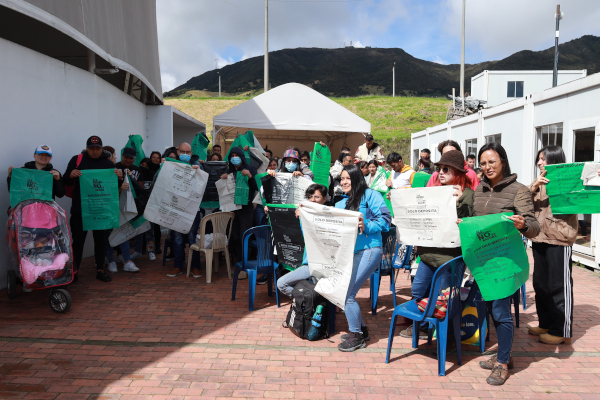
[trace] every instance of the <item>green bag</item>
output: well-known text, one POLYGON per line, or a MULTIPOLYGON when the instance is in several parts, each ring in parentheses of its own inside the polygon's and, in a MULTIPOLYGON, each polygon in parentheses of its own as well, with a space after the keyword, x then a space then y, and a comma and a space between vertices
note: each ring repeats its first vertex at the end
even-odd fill
POLYGON ((119 202, 118 179, 113 169, 98 169, 96 170, 83 170, 79 180, 80 185, 83 229, 85 231, 115 229, 119 227, 119 202))
POLYGON ((239 171, 237 171, 236 176, 236 186, 234 198, 234 204, 241 205, 247 205, 248 203, 249 191, 248 176, 243 174, 239 171))
POLYGON ((10 194, 10 207, 13 208, 20 202, 26 200, 35 199, 53 201, 52 195, 53 189, 53 175, 48 171, 44 171, 21 168, 13 168, 11 175, 10 194))
POLYGON ((426 187, 428 182, 432 175, 424 172, 416 172, 414 175, 412 184, 412 188, 417 188, 426 187))
MULTIPOLYGON (((229 155, 231 151, 231 148, 235 147, 239 147, 243 149, 247 146, 250 148, 250 147, 254 147, 254 142, 249 142, 247 138, 243 135, 239 134, 231 145, 224 159, 225 160, 229 160, 229 155)), ((251 159, 249 151, 244 150, 244 153, 246 160, 247 163, 250 163, 251 159)), ((247 135, 248 133, 244 134, 247 135)))
POLYGON ((310 155, 311 162, 310 163, 310 169, 314 174, 313 182, 329 187, 329 175, 331 160, 331 153, 327 146, 321 146, 319 142, 316 142, 313 150, 310 155))
POLYGON ((591 214, 600 213, 600 187, 594 186, 584 186, 581 176, 585 163, 572 163, 568 164, 557 164, 544 166, 547 172, 545 176, 549 181, 546 187, 549 198, 552 213, 556 215, 563 214, 591 214))
POLYGON ((386 184, 386 182, 389 176, 387 171, 382 167, 378 166, 375 176, 370 186, 370 189, 377 191, 382 195, 383 199, 387 206, 393 218, 394 216, 391 201, 387 198, 387 194, 390 189, 386 184))
POLYGON ((243 136, 250 145, 250 147, 254 147, 254 143, 255 143, 254 139, 254 135, 252 130, 248 130, 243 136))
POLYGON ((507 219, 514 213, 501 213, 483 216, 465 218, 459 225, 462 252, 465 263, 469 268, 478 284, 484 300, 488 301, 506 298, 514 294, 527 280, 529 276, 529 262, 521 235, 514 225, 513 221, 507 219))
POLYGON ((144 151, 142 147, 143 139, 141 135, 129 135, 128 141, 124 147, 121 151, 121 158, 125 147, 129 147, 136 150, 136 156, 133 164, 139 167, 142 160, 146 157, 144 151))
POLYGON ((193 155, 197 155, 199 158, 199 160, 206 161, 208 153, 207 149, 209 141, 203 133, 199 132, 195 137, 192 143, 192 151, 193 155))

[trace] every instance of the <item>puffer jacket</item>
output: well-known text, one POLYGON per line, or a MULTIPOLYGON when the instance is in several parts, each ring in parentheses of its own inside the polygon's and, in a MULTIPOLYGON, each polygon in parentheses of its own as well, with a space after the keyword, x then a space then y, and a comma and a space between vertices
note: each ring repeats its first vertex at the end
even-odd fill
POLYGON ((527 238, 532 239, 536 237, 540 231, 540 226, 534 214, 531 192, 527 186, 517 182, 517 174, 511 174, 499 182, 492 188, 488 179, 485 176, 475 191, 474 202, 474 216, 479 216, 510 212, 524 217, 526 225, 525 229, 519 231, 527 238))
MULTIPOLYGON (((430 266, 437 268, 456 257, 460 256, 462 253, 461 247, 451 248, 440 248, 421 246, 417 246, 417 255, 420 257, 421 261, 430 266)), ((460 198, 457 205, 457 214, 458 218, 464 218, 473 216, 474 191, 471 188, 467 187, 460 198)))
POLYGON ((544 243, 555 245, 568 246, 572 246, 575 241, 578 229, 578 220, 576 214, 559 215, 554 216, 552 212, 545 185, 541 185, 536 191, 532 190, 533 182, 529 187, 531 192, 535 216, 540 226, 540 232, 538 236, 532 239, 533 242, 544 243))

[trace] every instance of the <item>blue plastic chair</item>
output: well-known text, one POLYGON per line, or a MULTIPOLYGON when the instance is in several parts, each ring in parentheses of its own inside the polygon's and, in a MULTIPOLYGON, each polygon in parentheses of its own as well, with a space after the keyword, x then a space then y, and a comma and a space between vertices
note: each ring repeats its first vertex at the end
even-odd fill
POLYGON ((269 225, 265 225, 248 229, 243 236, 243 261, 236 263, 233 280, 232 293, 232 300, 236 300, 235 299, 239 271, 246 271, 248 275, 249 295, 249 310, 254 311, 254 304, 257 274, 268 274, 268 295, 272 297, 272 291, 273 279, 275 282, 275 292, 277 305, 280 307, 279 293, 276 286, 276 282, 278 278, 278 265, 274 260, 274 249, 271 229, 269 225), (250 246, 249 242, 252 237, 255 239, 257 256, 255 260, 250 260, 250 246))
MULTIPOLYGON (((379 266, 376 271, 373 272, 370 278, 370 294, 372 315, 376 315, 377 311, 378 293, 381 281, 381 275, 390 275, 390 290, 395 291, 394 278, 394 270, 393 266, 396 259, 397 250, 399 247, 397 246, 395 229, 394 229, 387 232, 382 233, 383 249, 382 259, 379 266)), ((394 308, 395 306, 395 293, 394 294, 394 308)))
MULTIPOLYGON (((389 363, 390 355, 398 316, 402 316, 413 320, 413 336, 412 347, 417 349, 419 340, 420 322, 425 321, 435 326, 436 332, 438 363, 438 376, 445 376, 446 347, 447 343, 449 321, 451 320, 456 344, 458 364, 462 366, 460 323, 462 312, 460 301, 460 288, 466 266, 461 255, 439 267, 433 276, 429 298, 430 299, 424 312, 419 311, 416 299, 407 302, 395 307, 391 320, 388 343, 385 363, 389 363), (448 271, 450 275, 450 294, 448 300, 447 312, 444 319, 433 318, 437 297, 442 289, 441 284, 442 276, 448 271)), ((431 343, 431 329, 428 342, 431 343)))

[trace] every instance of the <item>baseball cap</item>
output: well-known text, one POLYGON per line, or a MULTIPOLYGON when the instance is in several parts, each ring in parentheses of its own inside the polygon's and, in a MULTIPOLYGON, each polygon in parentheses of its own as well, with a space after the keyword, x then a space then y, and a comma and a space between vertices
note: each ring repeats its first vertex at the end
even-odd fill
POLYGON ((136 150, 130 147, 125 147, 123 150, 122 156, 135 157, 136 155, 136 150))
POLYGON ((95 135, 88 138, 86 143, 86 147, 101 147, 103 146, 101 138, 98 136, 95 135))
POLYGON ((35 154, 46 154, 50 156, 52 156, 52 150, 49 146, 45 145, 41 145, 37 147, 35 151, 35 154))

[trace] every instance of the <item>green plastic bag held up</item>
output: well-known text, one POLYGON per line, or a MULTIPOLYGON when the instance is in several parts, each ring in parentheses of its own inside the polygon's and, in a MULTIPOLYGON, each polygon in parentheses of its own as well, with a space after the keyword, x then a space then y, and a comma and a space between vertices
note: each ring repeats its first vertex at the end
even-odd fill
POLYGON ((119 228, 119 202, 118 179, 113 169, 100 169, 96 170, 83 170, 79 179, 81 195, 82 219, 84 231, 114 229, 119 228))
POLYGON ((594 186, 584 186, 581 177, 585 163, 571 163, 567 164, 557 164, 544 166, 547 172, 546 177, 549 181, 546 187, 549 198, 552 213, 556 215, 565 214, 589 214, 600 213, 600 187, 594 186))
POLYGON ((391 202, 387 197, 387 193, 388 193, 390 189, 386 184, 386 182, 389 177, 388 171, 385 170, 382 166, 378 166, 376 171, 375 176, 370 186, 370 189, 377 191, 382 195, 383 199, 391 214, 394 218, 394 214, 391 202))
POLYGON ((199 158, 199 160, 206 161, 207 157, 207 149, 209 142, 208 138, 200 131, 195 137, 192 143, 192 151, 193 155, 197 155, 199 158))
POLYGON ((412 185, 413 188, 417 188, 426 187, 428 182, 432 175, 424 172, 416 172, 414 175, 412 185))
POLYGON ((513 221, 507 219, 514 213, 501 213, 483 216, 465 218, 459 225, 462 252, 465 263, 469 268, 478 284, 484 300, 489 301, 506 298, 514 294, 527 280, 529 276, 529 262, 521 235, 514 225, 513 221))
POLYGON ((21 168, 13 168, 11 173, 10 196, 10 207, 13 208, 20 202, 24 200, 36 199, 43 200, 52 201, 53 181, 53 175, 48 171, 44 171, 21 168))
POLYGON ((239 171, 237 171, 236 176, 236 186, 234 198, 234 204, 243 205, 247 205, 248 203, 249 191, 248 176, 243 174, 239 171))
POLYGON ((128 141, 124 147, 121 151, 121 158, 125 147, 130 147, 136 150, 136 156, 133 164, 139 167, 142 160, 146 157, 144 151, 142 147, 143 139, 141 135, 129 135, 128 141))
MULTIPOLYGON (((229 160, 229 155, 231 151, 231 148, 235 147, 239 147, 243 149, 247 146, 249 147, 254 147, 253 135, 252 131, 249 131, 244 135, 239 134, 231 145, 224 159, 225 161, 229 160), (249 142, 246 136, 249 132, 252 136, 252 142, 249 142)), ((245 150, 244 151, 247 164, 250 163, 251 158, 250 157, 250 152, 245 150)))
POLYGON ((319 142, 316 142, 313 150, 310 155, 311 162, 310 165, 310 169, 314 174, 313 182, 329 187, 329 174, 331 159, 331 151, 326 147, 321 146, 319 142))

